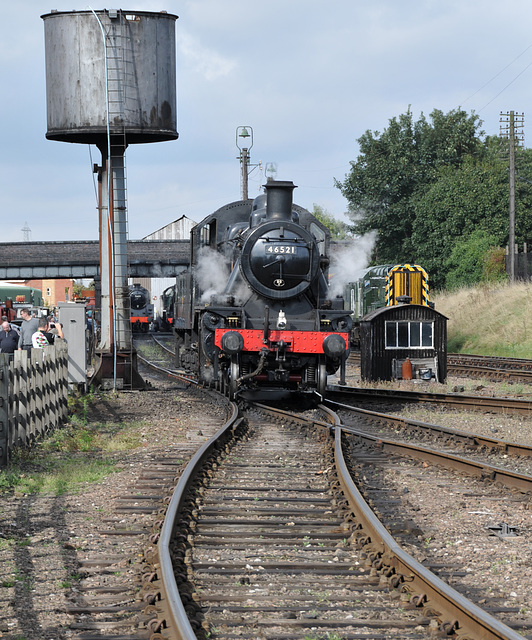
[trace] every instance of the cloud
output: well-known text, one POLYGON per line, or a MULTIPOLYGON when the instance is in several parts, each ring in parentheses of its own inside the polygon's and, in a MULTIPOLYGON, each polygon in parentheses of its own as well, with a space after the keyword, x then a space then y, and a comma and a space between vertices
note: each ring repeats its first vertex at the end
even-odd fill
POLYGON ((178 41, 178 50, 182 60, 186 65, 190 66, 193 73, 198 74, 206 80, 210 82, 228 76, 237 66, 236 61, 213 50, 202 46, 199 40, 187 32, 183 32, 178 41))
MULTIPOLYGON (((130 237, 139 238, 184 214, 199 220, 226 203, 240 198, 240 171, 234 134, 238 125, 251 125, 255 131, 251 164, 277 162, 279 179, 293 180, 298 186, 293 200, 310 210, 315 202, 340 217, 348 206, 332 179, 342 179, 358 154, 357 140, 367 129, 381 131, 410 105, 415 116, 438 108, 445 112, 462 104, 469 110, 479 110, 487 134, 499 133, 499 111, 525 111, 532 100, 531 67, 513 82, 532 60, 531 38, 532 4, 525 0, 508 0, 503 12, 494 0, 402 0, 376 0, 370 3, 339 0, 325 4, 317 0, 272 0, 266 4, 237 0, 224 3, 219 0, 147 0, 141 4, 144 11, 166 11, 179 15, 176 25, 179 141, 135 146, 127 151, 130 237)), ((94 202, 91 168, 86 147, 46 141, 46 110, 43 21, 39 17, 52 9, 46 0, 26 0, 22 3, 7 3, 3 10, 5 28, 0 48, 3 88, 1 110, 3 126, 0 177, 0 209, 7 223, 2 228, 2 239, 19 240, 25 219, 41 240, 97 238, 98 230, 93 220, 94 202)), ((264 179, 259 167, 254 168, 250 183, 255 195, 264 179)), ((72 7, 56 5, 56 9, 70 11, 72 7)))

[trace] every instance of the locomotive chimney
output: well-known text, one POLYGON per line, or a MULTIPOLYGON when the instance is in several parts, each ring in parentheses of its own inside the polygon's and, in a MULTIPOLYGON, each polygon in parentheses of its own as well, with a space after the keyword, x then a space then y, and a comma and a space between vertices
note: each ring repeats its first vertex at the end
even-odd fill
POLYGON ((266 220, 283 220, 292 221, 292 203, 293 189, 296 188, 292 181, 272 181, 267 182, 265 186, 267 196, 266 215, 266 220))

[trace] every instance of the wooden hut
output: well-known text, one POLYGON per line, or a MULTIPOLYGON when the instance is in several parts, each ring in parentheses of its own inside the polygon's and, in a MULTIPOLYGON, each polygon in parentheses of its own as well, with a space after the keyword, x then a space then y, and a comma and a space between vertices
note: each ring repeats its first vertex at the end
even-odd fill
POLYGON ((428 380, 433 379, 439 382, 445 381, 447 374, 447 318, 433 308, 421 305, 399 304, 378 309, 362 318, 360 322, 361 364, 361 379, 369 381, 392 380, 410 377, 410 363, 412 366, 411 378, 428 380))

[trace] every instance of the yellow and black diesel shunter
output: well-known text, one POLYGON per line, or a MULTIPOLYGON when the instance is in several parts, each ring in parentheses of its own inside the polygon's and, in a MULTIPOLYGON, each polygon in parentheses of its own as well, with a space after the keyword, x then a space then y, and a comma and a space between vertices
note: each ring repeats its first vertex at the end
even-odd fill
POLYGON ((424 268, 416 264, 399 264, 395 265, 382 265, 368 268, 357 281, 347 284, 345 296, 353 311, 353 327, 351 335, 351 347, 360 349, 361 361, 361 378, 370 381, 402 379, 406 376, 411 379, 445 381, 447 374, 446 317, 436 311, 429 299, 428 275, 424 268))
POLYGON ((392 306, 400 303, 401 301, 424 306, 429 306, 429 297, 428 274, 422 267, 416 264, 403 264, 401 265, 396 265, 389 269, 386 279, 385 290, 385 306, 392 306))
POLYGON ((409 298, 411 303, 430 307, 428 275, 424 268, 416 264, 387 264, 367 268, 356 281, 350 282, 345 286, 344 295, 347 305, 351 309, 354 322, 358 321, 364 316, 381 307, 395 305, 405 296, 409 298))
POLYGON ((428 275, 424 268, 416 264, 389 264, 370 267, 363 271, 357 280, 347 283, 344 289, 344 295, 347 305, 352 311, 353 326, 351 334, 351 346, 355 349, 360 349, 360 320, 367 315, 380 308, 406 302, 427 306, 433 305, 429 300, 428 275))

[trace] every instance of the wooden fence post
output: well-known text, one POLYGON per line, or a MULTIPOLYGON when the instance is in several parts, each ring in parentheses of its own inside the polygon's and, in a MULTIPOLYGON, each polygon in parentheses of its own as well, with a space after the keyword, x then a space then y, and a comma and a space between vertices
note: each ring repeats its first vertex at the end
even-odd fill
POLYGON ((9 399, 9 363, 10 359, 8 354, 0 354, 0 467, 6 467, 8 460, 8 421, 9 399))

